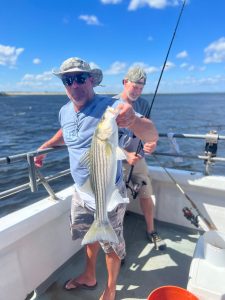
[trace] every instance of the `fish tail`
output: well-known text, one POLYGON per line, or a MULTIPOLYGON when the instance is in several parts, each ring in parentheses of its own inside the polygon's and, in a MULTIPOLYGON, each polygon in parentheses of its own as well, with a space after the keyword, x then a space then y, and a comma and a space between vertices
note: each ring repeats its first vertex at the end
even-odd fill
POLYGON ((119 243, 118 237, 117 236, 114 230, 109 221, 107 222, 100 222, 97 220, 95 220, 88 231, 85 235, 82 241, 81 245, 89 244, 93 243, 97 241, 106 242, 119 243))

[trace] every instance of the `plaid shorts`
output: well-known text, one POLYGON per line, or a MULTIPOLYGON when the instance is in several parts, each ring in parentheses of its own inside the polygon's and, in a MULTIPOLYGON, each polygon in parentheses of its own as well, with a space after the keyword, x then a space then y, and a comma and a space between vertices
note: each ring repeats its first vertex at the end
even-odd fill
MULTIPOLYGON (((95 211, 90 209, 85 206, 78 193, 75 191, 72 198, 70 222, 71 231, 72 239, 75 240, 80 238, 82 239, 94 221, 94 217, 95 211)), ((125 247, 125 243, 123 235, 123 221, 126 208, 126 204, 119 204, 115 209, 108 213, 108 217, 111 224, 118 238, 119 242, 118 244, 113 243, 109 242, 106 243, 100 242, 101 247, 105 253, 110 253, 114 251, 120 259, 124 258, 126 254, 125 247)), ((122 196, 126 195, 126 189, 127 188, 123 187, 121 192, 122 196)))

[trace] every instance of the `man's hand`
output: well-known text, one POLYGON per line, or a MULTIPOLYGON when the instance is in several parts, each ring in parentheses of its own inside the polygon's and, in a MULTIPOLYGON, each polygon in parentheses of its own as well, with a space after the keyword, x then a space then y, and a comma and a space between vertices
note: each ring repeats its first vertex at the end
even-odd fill
MULTIPOLYGON (((45 159, 46 155, 47 154, 43 154, 41 155, 40 155, 34 158, 34 162, 36 167, 39 168, 43 166, 43 160, 45 159)), ((42 150, 45 149, 41 147, 39 148, 38 149, 38 150, 42 150)))
MULTIPOLYGON (((53 137, 38 148, 38 150, 42 150, 47 148, 51 148, 56 146, 63 145, 64 143, 63 135, 62 133, 62 129, 59 129, 53 137)), ((44 158, 46 157, 46 154, 42 154, 34 158, 35 166, 39 168, 42 167, 44 158)))
POLYGON ((126 150, 127 161, 129 165, 135 165, 141 158, 142 160, 142 156, 138 154, 136 156, 136 152, 127 152, 126 150))
POLYGON ((143 149, 146 154, 151 154, 156 149, 157 143, 158 142, 147 142, 149 143, 145 143, 143 149))
POLYGON ((136 117, 135 113, 131 105, 127 103, 122 104, 121 102, 117 107, 118 110, 120 110, 120 112, 116 120, 119 127, 125 128, 129 128, 135 121, 136 117))

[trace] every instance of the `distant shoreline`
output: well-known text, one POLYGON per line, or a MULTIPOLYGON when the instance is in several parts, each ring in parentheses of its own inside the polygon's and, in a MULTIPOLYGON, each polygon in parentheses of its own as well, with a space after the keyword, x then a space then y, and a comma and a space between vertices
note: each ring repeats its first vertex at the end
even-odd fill
POLYGON ((26 95, 66 95, 66 93, 64 92, 0 92, 0 96, 16 96, 23 95, 21 96, 26 95))
MULTIPOLYGON (((20 96, 39 95, 47 96, 48 95, 66 95, 66 93, 64 92, 24 92, 20 91, 22 92, 15 91, 17 92, 10 91, 12 92, 0 92, 0 97, 3 96, 20 96)), ((195 94, 225 94, 225 90, 224 92, 198 92, 184 93, 186 92, 180 93, 158 93, 158 95, 175 95, 190 94, 188 95, 195 94)), ((106 92, 108 93, 98 93, 96 94, 110 95, 114 95, 119 93, 111 92, 112 93, 106 92)), ((154 95, 154 93, 144 93, 141 95, 154 95)))

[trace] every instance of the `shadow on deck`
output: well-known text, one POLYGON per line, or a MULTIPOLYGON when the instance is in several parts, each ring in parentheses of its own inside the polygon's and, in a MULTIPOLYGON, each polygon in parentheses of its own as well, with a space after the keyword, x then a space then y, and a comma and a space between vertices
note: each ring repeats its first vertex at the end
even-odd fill
MULTIPOLYGON (((148 243, 145 233, 145 222, 143 216, 128 212, 125 218, 124 232, 126 243, 127 256, 124 264, 121 268, 117 284, 117 291, 116 300, 138 300, 147 299, 150 292, 157 287, 164 285, 174 285, 186 288, 188 280, 189 269, 196 242, 200 234, 194 230, 186 229, 166 223, 160 222, 156 222, 156 229, 167 244, 167 249, 163 251, 155 250, 152 244, 148 243)), ((86 290, 81 290, 67 291, 63 290, 63 285, 65 281, 78 275, 83 271, 84 265, 84 253, 81 249, 61 270, 56 281, 51 285, 43 295, 34 298, 40 300, 66 300, 83 299, 98 300, 106 284, 107 274, 105 264, 104 253, 101 251, 98 258, 97 267, 97 274, 98 286, 94 291, 86 290)))

